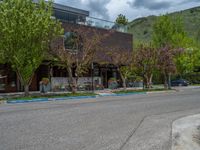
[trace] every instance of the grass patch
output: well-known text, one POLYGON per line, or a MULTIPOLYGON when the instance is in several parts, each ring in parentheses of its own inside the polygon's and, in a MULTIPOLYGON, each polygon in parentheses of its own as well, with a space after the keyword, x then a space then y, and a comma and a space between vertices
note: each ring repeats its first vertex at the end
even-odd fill
POLYGON ((32 95, 28 96, 25 97, 23 96, 18 97, 6 98, 6 100, 31 100, 39 98, 58 98, 67 97, 71 97, 86 96, 96 96, 96 94, 94 93, 74 93, 76 94, 70 93, 66 93, 66 94, 48 95, 49 94, 45 95, 30 96, 32 95))

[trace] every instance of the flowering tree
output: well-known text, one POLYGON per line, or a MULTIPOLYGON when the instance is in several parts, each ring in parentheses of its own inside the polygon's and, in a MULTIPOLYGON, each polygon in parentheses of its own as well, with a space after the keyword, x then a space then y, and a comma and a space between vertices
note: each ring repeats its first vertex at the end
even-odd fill
POLYGON ((100 44, 104 38, 105 39, 108 35, 107 34, 103 35, 102 35, 94 28, 87 28, 83 26, 79 26, 69 25, 67 29, 70 32, 66 32, 64 37, 62 39, 63 46, 59 47, 56 43, 54 46, 52 49, 52 54, 58 58, 59 60, 67 70, 69 77, 69 83, 73 93, 77 92, 77 84, 79 77, 83 75, 84 73, 88 72, 89 66, 90 68, 91 63, 93 63, 96 52, 100 50, 100 44), (72 68, 73 68, 75 73, 75 77, 74 79, 72 68), (55 47, 55 45, 57 45, 57 47, 55 47))
POLYGON ((156 49, 150 44, 139 44, 139 45, 134 52, 135 54, 134 61, 137 68, 139 72, 142 72, 143 79, 144 83, 146 86, 146 88, 151 88, 152 81, 153 75, 153 73, 157 66, 157 61, 158 57, 157 49, 156 49))
POLYGON ((158 64, 157 62, 158 66, 159 70, 160 70, 164 77, 164 86, 167 90, 167 88, 171 88, 170 81, 171 83, 171 79, 170 79, 172 74, 176 73, 177 69, 175 61, 175 58, 183 53, 184 49, 181 48, 177 49, 172 48, 169 46, 165 46, 165 47, 158 49, 158 64))
POLYGON ((122 47, 118 46, 111 46, 113 47, 108 47, 105 49, 103 51, 106 56, 105 57, 105 62, 102 63, 108 64, 112 64, 117 68, 117 72, 118 71, 122 81, 123 88, 126 88, 126 81, 128 77, 132 74, 131 67, 130 67, 132 62, 133 54, 132 56, 132 51, 130 51, 122 47))
POLYGON ((56 58, 59 60, 58 61, 57 65, 61 66, 67 69, 68 74, 69 78, 69 85, 73 93, 77 92, 76 91, 76 88, 74 78, 73 80, 72 66, 74 62, 73 58, 72 60, 73 54, 68 51, 65 50, 64 46, 59 46, 61 45, 57 44, 61 42, 59 41, 63 41, 63 42, 60 43, 65 43, 64 42, 64 37, 63 39, 60 38, 55 40, 52 43, 51 49, 50 53, 56 58))

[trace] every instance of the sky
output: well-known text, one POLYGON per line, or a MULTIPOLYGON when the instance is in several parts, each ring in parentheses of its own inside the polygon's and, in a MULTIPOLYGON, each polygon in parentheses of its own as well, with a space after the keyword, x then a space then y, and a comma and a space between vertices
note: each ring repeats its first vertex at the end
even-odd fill
POLYGON ((124 15, 131 21, 137 18, 143 17, 151 15, 158 15, 173 12, 182 10, 198 6, 200 6, 200 0, 54 0, 55 3, 58 3, 78 8, 83 9, 90 11, 90 16, 99 18, 112 21, 115 21, 116 17, 120 14, 124 15))

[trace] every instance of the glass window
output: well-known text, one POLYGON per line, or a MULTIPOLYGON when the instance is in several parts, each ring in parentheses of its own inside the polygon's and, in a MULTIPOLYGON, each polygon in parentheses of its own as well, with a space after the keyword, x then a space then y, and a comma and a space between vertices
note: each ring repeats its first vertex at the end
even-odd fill
POLYGON ((7 84, 11 87, 13 88, 16 87, 16 73, 12 71, 10 71, 7 78, 7 84))
POLYGON ((78 34, 74 32, 66 32, 64 36, 64 43, 65 49, 70 50, 79 50, 81 47, 81 42, 82 44, 80 36, 76 35, 78 34))
POLYGON ((0 70, 0 91, 4 91, 5 89, 7 76, 5 76, 5 74, 3 70, 0 70))

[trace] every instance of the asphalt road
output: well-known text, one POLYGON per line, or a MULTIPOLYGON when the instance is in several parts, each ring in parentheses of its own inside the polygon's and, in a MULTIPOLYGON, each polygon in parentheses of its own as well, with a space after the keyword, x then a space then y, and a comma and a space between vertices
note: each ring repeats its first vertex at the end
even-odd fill
POLYGON ((200 113, 200 89, 186 89, 179 92, 157 94, 139 95, 119 97, 107 97, 94 99, 63 101, 39 103, 10 105, 6 104, 0 105, 0 150, 167 150, 171 149, 171 130, 172 122, 178 118, 193 114, 200 113))

